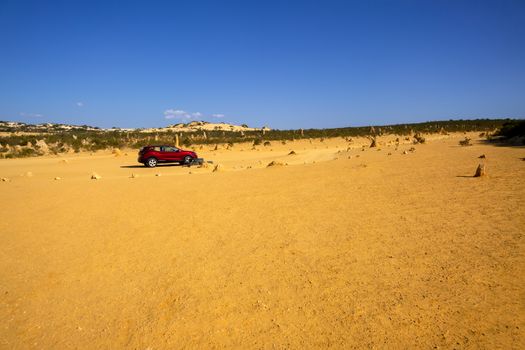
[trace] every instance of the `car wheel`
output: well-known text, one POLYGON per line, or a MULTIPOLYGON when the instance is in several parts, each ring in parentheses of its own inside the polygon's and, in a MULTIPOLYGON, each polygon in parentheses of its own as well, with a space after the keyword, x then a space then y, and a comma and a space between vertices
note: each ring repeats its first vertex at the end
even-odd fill
POLYGON ((185 156, 184 159, 183 164, 187 165, 191 163, 193 159, 191 156, 185 156))
POLYGON ((148 158, 145 164, 148 167, 152 168, 156 166, 157 164, 157 159, 152 157, 150 158, 148 158))

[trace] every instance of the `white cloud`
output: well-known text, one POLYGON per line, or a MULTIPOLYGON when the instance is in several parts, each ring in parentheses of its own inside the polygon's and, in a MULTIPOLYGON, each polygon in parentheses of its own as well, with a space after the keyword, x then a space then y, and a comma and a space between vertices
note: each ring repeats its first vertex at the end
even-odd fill
POLYGON ((23 117, 38 118, 43 117, 43 115, 41 114, 34 113, 30 113, 20 112, 19 115, 23 117))
MULTIPOLYGON (((189 112, 184 110, 178 109, 168 109, 163 112, 165 120, 166 119, 175 119, 183 121, 188 121, 197 119, 201 119, 202 120, 205 116, 203 113, 199 112, 189 112)), ((225 114, 212 114, 211 117, 216 118, 223 118, 225 114)))
POLYGON ((79 107, 83 107, 84 105, 84 103, 80 101, 75 103, 77 104, 76 105, 79 107))
POLYGON ((194 113, 193 114, 185 111, 183 110, 169 109, 165 111, 164 110, 164 115, 165 119, 177 119, 187 121, 195 118, 194 113))

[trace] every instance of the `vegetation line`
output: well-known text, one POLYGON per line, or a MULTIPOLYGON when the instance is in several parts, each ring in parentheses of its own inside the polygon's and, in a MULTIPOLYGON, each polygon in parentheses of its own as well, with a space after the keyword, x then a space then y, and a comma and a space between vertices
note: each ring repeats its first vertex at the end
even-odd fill
MULTIPOLYGON (((454 120, 380 126, 333 128, 329 129, 281 130, 258 130, 240 131, 218 130, 199 130, 177 133, 181 144, 185 147, 208 144, 226 144, 230 145, 241 142, 252 142, 257 145, 270 141, 280 141, 284 142, 300 139, 344 137, 371 137, 383 135, 397 135, 402 136, 409 135, 457 132, 482 132, 486 135, 495 135, 501 129, 501 136, 523 134, 524 121, 507 119, 479 119, 475 120, 454 120)), ((12 128, 3 123, 0 129, 0 148, 0 158, 13 158, 86 151, 95 151, 104 149, 127 148, 139 148, 145 145, 158 144, 174 144, 176 135, 172 130, 165 131, 145 132, 141 130, 102 130, 85 126, 72 128, 68 130, 57 130, 52 128, 36 133, 27 128, 22 130, 12 128)))

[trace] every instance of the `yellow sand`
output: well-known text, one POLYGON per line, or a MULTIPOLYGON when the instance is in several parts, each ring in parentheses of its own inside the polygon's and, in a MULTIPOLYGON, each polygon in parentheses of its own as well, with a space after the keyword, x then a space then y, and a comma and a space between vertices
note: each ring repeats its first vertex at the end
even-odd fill
POLYGON ((488 348, 517 349, 525 347, 525 242, 525 161, 525 148, 482 145, 473 133, 474 147, 459 147, 457 142, 465 136, 459 135, 427 137, 427 144, 414 146, 417 151, 401 154, 413 146, 407 143, 395 150, 393 135, 379 138, 379 149, 361 148, 367 139, 357 139, 349 145, 343 138, 271 144, 251 151, 251 143, 213 151, 214 144, 196 152, 221 164, 221 171, 167 165, 151 169, 136 166, 136 150, 117 158, 109 152, 0 161, 0 177, 11 180, 0 183, 0 349, 64 349, 293 348, 488 348), (487 178, 473 178, 481 154, 486 154, 487 178), (273 160, 288 166, 265 167, 273 160), (96 172, 102 179, 89 179, 96 172))

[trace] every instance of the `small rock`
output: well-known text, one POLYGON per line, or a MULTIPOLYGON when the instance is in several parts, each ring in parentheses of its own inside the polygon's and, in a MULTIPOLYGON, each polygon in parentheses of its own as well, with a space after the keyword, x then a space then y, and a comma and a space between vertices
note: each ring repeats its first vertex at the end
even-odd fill
POLYGON ((212 171, 213 172, 218 172, 224 170, 224 167, 220 164, 216 164, 212 171))
POLYGON ((140 176, 138 174, 132 173, 130 177, 133 178, 137 178, 140 176))
POLYGON ((484 164, 479 164, 476 170, 474 177, 481 177, 486 176, 486 168, 484 164))
POLYGON ((407 154, 409 153, 405 150, 405 152, 404 150, 402 154, 406 155, 407 154))
POLYGON ((155 176, 160 177, 161 175, 161 173, 156 173, 155 176))
POLYGON ((120 149, 115 149, 112 151, 112 155, 113 153, 115 157, 119 157, 123 154, 122 153, 120 149))
POLYGON ((61 180, 61 177, 55 177, 54 180, 61 180))
POLYGON ((102 178, 101 176, 96 173, 94 173, 91 175, 91 179, 94 180, 98 180, 102 178))
POLYGON ((288 155, 296 155, 296 152, 292 150, 292 151, 289 152, 288 155))
POLYGON ((1 181, 4 182, 8 182, 11 180, 7 178, 2 178, 1 181))
POLYGON ((481 159, 485 159, 486 158, 485 154, 480 155, 478 158, 481 159))
POLYGON ((267 167, 278 166, 282 166, 286 165, 286 164, 279 161, 274 161, 270 162, 267 166, 267 167))
POLYGON ((40 152, 40 153, 45 154, 46 154, 49 152, 49 148, 45 141, 43 140, 38 140, 35 144, 35 145, 40 152))

